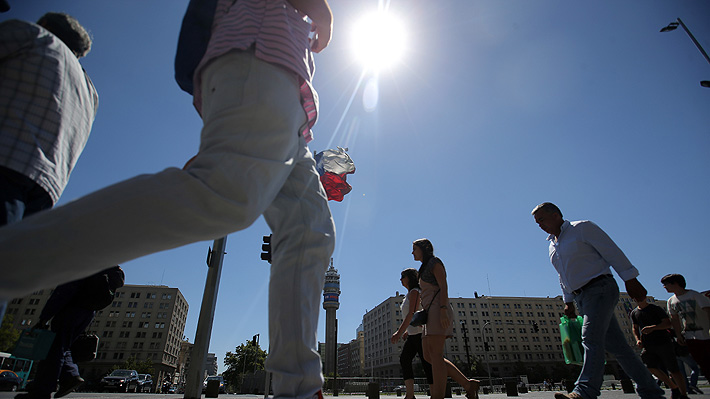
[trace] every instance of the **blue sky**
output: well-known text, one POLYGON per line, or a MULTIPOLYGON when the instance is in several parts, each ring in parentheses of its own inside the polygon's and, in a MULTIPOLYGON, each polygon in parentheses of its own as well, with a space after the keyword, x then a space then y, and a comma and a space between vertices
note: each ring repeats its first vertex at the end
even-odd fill
MULTIPOLYGON (((401 63, 376 74, 368 73, 356 88, 363 69, 352 53, 350 32, 361 15, 377 7, 377 0, 331 1, 335 18, 332 44, 316 57, 317 69, 314 83, 320 95, 321 113, 311 150, 347 146, 358 170, 348 178, 354 189, 342 203, 330 203, 339 234, 333 262, 341 275, 341 305, 338 314, 340 343, 352 339, 364 313, 399 290, 399 271, 417 266, 410 253, 413 239, 428 237, 447 268, 451 297, 471 297, 474 293, 499 296, 559 296, 557 277, 547 257, 546 235, 534 223, 529 211, 541 201, 555 201, 569 220, 592 219, 610 234, 640 271, 651 296, 667 298, 658 280, 668 272, 684 273, 691 289, 710 289, 708 238, 710 191, 710 89, 700 87, 699 80, 710 80, 710 67, 683 30, 659 34, 659 29, 680 17, 706 49, 710 51, 710 2, 604 1, 591 3, 556 1, 447 0, 434 2, 391 0, 390 9, 406 26, 408 48, 401 63), (362 88, 370 80, 377 83, 379 96, 375 110, 364 110, 362 88)), ((126 178, 184 164, 196 151, 201 124, 188 96, 173 81, 173 60, 179 26, 187 1, 8 0, 13 8, 0 17, 36 20, 46 11, 65 11, 77 17, 94 35, 94 49, 82 62, 100 94, 100 106, 91 137, 60 203, 126 178)), ((259 332, 263 347, 267 341, 267 264, 259 259, 262 236, 270 233, 261 219, 250 228, 229 236, 210 350, 222 361, 225 353, 259 332)), ((204 261, 211 242, 203 242, 124 263, 129 284, 163 284, 179 288, 191 305, 185 335, 193 341, 207 268, 204 261)), ((319 339, 323 342, 325 311, 321 313, 319 339)))

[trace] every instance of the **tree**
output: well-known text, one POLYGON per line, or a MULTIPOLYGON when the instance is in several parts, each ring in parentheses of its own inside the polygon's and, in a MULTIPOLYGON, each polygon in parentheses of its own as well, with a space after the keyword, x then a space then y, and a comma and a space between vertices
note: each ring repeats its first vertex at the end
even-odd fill
POLYGON ((227 368, 222 374, 226 384, 236 387, 240 386, 240 376, 245 373, 251 373, 255 370, 263 370, 266 357, 266 351, 263 351, 256 342, 247 339, 246 343, 235 348, 235 352, 227 352, 225 356, 224 364, 227 368))
POLYGON ((6 314, 4 318, 0 327, 0 351, 5 352, 9 352, 13 349, 16 342, 19 338, 21 332, 13 327, 14 315, 6 314))
POLYGON ((146 359, 143 361, 139 362, 135 356, 130 356, 126 361, 121 364, 114 364, 110 371, 118 369, 136 370, 140 374, 154 374, 154 368, 153 363, 151 359, 146 359))

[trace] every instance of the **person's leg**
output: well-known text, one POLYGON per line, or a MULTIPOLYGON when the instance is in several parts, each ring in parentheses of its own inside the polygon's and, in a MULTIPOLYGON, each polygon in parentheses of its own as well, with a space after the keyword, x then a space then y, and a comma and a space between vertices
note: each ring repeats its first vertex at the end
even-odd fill
POLYGON ((670 389, 677 389, 678 385, 672 380, 670 376, 661 370, 656 368, 648 368, 648 370, 662 382, 666 384, 670 389))
MULTIPOLYGON (((663 397, 664 391, 658 385, 639 357, 634 351, 628 343, 624 334, 619 325, 615 316, 613 316, 613 307, 612 314, 606 334, 605 344, 606 350, 614 355, 617 361, 624 371, 636 382, 637 392, 642 399, 657 399, 663 397)), ((608 279, 616 288, 618 301, 618 287, 613 279, 608 279)), ((617 304, 615 300, 614 306, 617 304)))
POLYGON ((212 240, 247 227, 263 213, 279 192, 294 168, 294 160, 299 150, 297 129, 306 122, 300 103, 299 85, 295 76, 281 68, 258 60, 250 52, 231 52, 213 61, 203 72, 203 127, 199 153, 185 170, 170 168, 156 174, 139 176, 106 188, 64 205, 28 218, 19 223, 0 228, 0 251, 3 263, 15 265, 0 278, 0 292, 16 298, 34 290, 84 277, 111 266, 152 253, 177 247, 198 241, 212 240), (42 251, 36 250, 40 242, 42 251))
MULTIPOLYGON (((266 362, 266 369, 273 373, 274 398, 310 398, 322 388, 323 382, 320 359, 317 348, 317 330, 321 296, 326 271, 334 246, 335 229, 328 205, 326 195, 320 182, 313 157, 303 138, 296 135, 295 128, 292 135, 298 144, 297 150, 292 156, 293 169, 278 194, 264 214, 265 219, 273 233, 271 242, 273 261, 271 268, 269 291, 269 355, 266 362)), ((298 101, 293 113, 305 123, 305 117, 298 101)))
POLYGON ((703 374, 706 378, 710 378, 710 356, 710 340, 688 339, 687 338, 686 343, 691 355, 698 365, 703 374))
POLYGON ((445 361, 447 371, 447 375, 453 379, 462 387, 467 391, 467 397, 472 398, 476 397, 480 385, 480 381, 472 379, 468 379, 452 362, 445 358, 444 359, 444 363, 445 361))
POLYGON ((417 352, 421 361, 422 366, 427 379, 427 384, 432 384, 433 380, 432 370, 431 365, 427 360, 425 360, 423 349, 422 340, 423 334, 416 335, 417 348, 417 352))
POLYGON ((600 395, 600 389, 603 379, 605 356, 605 346, 606 334, 613 315, 613 310, 618 300, 618 289, 615 293, 613 287, 606 285, 603 281, 595 284, 575 297, 575 301, 579 311, 584 319, 582 327, 582 345, 584 349, 584 362, 572 393, 579 395, 586 399, 594 399, 600 395))
POLYGON ((421 347, 420 339, 421 335, 408 335, 404 343, 400 357, 400 365, 402 372, 402 377, 404 381, 406 389, 405 399, 410 399, 414 397, 414 373, 412 365, 413 360, 418 351, 417 348, 417 343, 414 341, 419 341, 419 347, 421 347))
POLYGON ((423 339, 423 347, 425 358, 432 366, 432 371, 433 381, 430 387, 431 399, 443 399, 445 394, 445 390, 447 374, 447 367, 444 359, 443 352, 446 337, 442 335, 426 335, 423 339))

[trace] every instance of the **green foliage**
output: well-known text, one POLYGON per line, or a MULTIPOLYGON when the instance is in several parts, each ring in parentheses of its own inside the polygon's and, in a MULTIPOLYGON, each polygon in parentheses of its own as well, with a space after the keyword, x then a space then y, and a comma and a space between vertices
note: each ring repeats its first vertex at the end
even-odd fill
POLYGON ((5 352, 9 352, 13 349, 16 342, 19 339, 21 331, 16 329, 13 327, 14 315, 6 314, 4 318, 0 327, 0 351, 5 352))
POLYGON ((253 341, 247 339, 246 343, 236 347, 234 352, 227 352, 225 356, 224 364, 227 368, 222 374, 226 384, 235 387, 239 387, 241 382, 241 374, 250 374, 255 370, 263 370, 266 357, 266 351, 262 350, 259 345, 255 345, 253 341))
POLYGON ((154 375, 154 368, 153 363, 151 359, 147 359, 139 362, 135 356, 132 356, 124 362, 120 364, 114 364, 110 371, 118 369, 136 370, 140 374, 149 374, 154 375))

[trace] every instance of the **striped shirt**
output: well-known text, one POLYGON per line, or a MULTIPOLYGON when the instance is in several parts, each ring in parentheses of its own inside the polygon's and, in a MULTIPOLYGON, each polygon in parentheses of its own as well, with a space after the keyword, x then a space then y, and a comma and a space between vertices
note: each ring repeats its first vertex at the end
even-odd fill
POLYGON ((45 29, 35 24, 18 20, 9 20, 0 23, 0 165, 29 177, 47 192, 55 204, 59 199, 68 181, 70 174, 88 139, 98 107, 98 96, 93 84, 74 54, 61 40, 45 29))
POLYGON ((298 11, 287 0, 223 0, 219 0, 216 8, 211 37, 205 54, 195 71, 194 80, 194 105, 201 114, 201 71, 212 60, 232 50, 245 50, 253 46, 255 47, 255 56, 264 61, 281 66, 297 74, 300 79, 301 102, 308 121, 301 132, 307 143, 313 139, 311 129, 317 120, 318 97, 311 84, 314 71, 313 55, 310 50, 309 35, 311 27, 304 14, 298 11))

